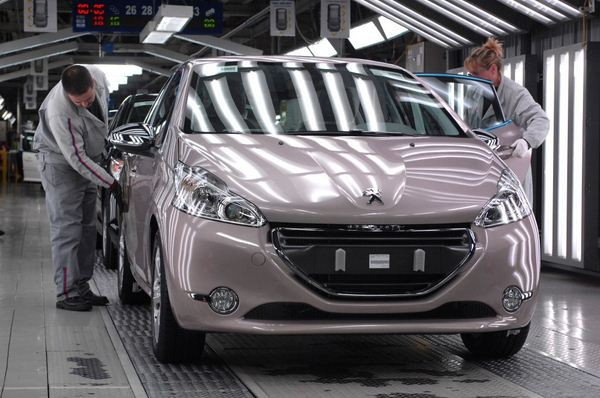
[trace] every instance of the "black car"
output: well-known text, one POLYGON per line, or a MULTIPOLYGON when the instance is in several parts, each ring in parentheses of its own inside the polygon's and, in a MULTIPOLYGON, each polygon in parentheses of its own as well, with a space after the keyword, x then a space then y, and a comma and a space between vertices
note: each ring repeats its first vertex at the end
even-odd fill
MULTIPOLYGON (((118 224, 119 226, 117 203, 116 199, 111 195, 107 189, 99 187, 97 197, 97 229, 105 267, 112 269, 116 268, 117 264, 118 244, 118 224)), ((109 133, 115 129, 123 125, 133 123, 142 122, 145 118, 156 98, 158 94, 135 94, 127 97, 121 104, 109 125, 109 133)), ((122 154, 113 147, 108 145, 104 155, 104 168, 118 181, 123 163, 122 154)))

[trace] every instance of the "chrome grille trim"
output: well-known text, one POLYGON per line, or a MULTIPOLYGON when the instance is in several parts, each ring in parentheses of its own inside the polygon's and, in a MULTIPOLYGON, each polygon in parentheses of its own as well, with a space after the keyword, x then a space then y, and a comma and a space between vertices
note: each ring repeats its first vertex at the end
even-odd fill
POLYGON ((460 233, 465 234, 469 237, 468 248, 468 253, 462 261, 443 279, 435 285, 425 290, 412 293, 396 294, 365 294, 343 293, 333 291, 322 285, 313 279, 291 261, 284 251, 280 244, 279 237, 279 232, 283 230, 314 232, 353 232, 357 231, 365 233, 364 229, 356 228, 348 229, 349 225, 340 225, 339 228, 299 227, 286 227, 278 226, 271 229, 271 240, 278 255, 297 277, 307 285, 328 296, 337 298, 358 299, 388 299, 401 298, 401 299, 422 297, 432 293, 446 284, 456 276, 460 272, 462 268, 473 256, 476 246, 476 239, 472 230, 466 227, 456 228, 449 227, 436 229, 437 228, 418 229, 413 226, 401 229, 400 233, 407 234, 430 233, 460 233))

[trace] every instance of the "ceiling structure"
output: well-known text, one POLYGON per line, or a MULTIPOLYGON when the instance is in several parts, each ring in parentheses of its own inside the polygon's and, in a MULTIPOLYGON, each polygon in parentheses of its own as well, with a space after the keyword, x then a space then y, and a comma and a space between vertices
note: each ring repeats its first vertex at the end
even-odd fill
MULTIPOLYGON (((297 37, 272 38, 269 31, 269 0, 221 0, 224 5, 224 34, 219 37, 190 35, 175 35, 164 45, 139 44, 138 35, 71 32, 71 1, 58 0, 58 32, 37 34, 23 33, 23 0, 0 1, 0 93, 7 98, 6 90, 19 90, 30 70, 30 61, 41 58, 48 58, 51 71, 49 78, 50 87, 57 82, 62 68, 69 63, 95 63, 128 64, 141 67, 145 73, 131 78, 127 86, 114 93, 118 103, 125 96, 137 90, 157 91, 164 82, 171 68, 189 58, 233 54, 281 54, 312 43, 319 39, 319 0, 296 1, 297 37)), ((521 34, 571 19, 581 18, 584 14, 579 9, 590 0, 354 0, 352 6, 352 27, 381 15, 407 28, 412 33, 379 45, 356 50, 345 39, 336 44, 339 54, 394 62, 400 61, 404 46, 417 40, 429 40, 446 49, 452 49, 478 45, 489 36, 501 37, 516 34, 521 34)))

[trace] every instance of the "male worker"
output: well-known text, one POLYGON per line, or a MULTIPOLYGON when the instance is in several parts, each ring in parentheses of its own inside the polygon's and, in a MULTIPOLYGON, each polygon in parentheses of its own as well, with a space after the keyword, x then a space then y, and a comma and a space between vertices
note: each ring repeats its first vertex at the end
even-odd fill
POLYGON ((52 254, 57 290, 57 308, 74 311, 88 311, 95 305, 107 305, 107 297, 95 295, 91 290, 88 282, 92 276, 95 259, 95 244, 96 240, 95 215, 96 185, 100 185, 120 194, 118 182, 97 163, 100 159, 108 131, 107 125, 108 85, 104 73, 94 66, 72 65, 64 69, 60 82, 53 87, 39 109, 39 121, 34 138, 34 150, 38 151, 38 164, 46 197, 46 203, 49 216, 52 254))

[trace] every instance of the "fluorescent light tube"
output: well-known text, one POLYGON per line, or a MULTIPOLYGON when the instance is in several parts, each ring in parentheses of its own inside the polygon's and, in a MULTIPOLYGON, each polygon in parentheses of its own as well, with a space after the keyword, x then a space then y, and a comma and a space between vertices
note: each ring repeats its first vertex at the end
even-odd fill
POLYGON ((348 39, 354 48, 358 50, 359 49, 383 42, 386 40, 380 32, 374 22, 370 22, 351 28, 348 39))
POLYGON ((519 31, 519 28, 495 16, 480 8, 475 6, 467 1, 463 0, 447 0, 452 3, 456 3, 459 7, 465 10, 468 10, 493 24, 497 25, 509 31, 514 32, 519 31))
POLYGON ((289 52, 285 53, 285 55, 296 56, 313 56, 312 52, 307 48, 309 47, 300 47, 300 48, 293 50, 289 52))
POLYGON ((572 212, 571 256, 573 260, 580 262, 582 259, 583 201, 583 138, 584 130, 583 126, 584 114, 584 93, 585 69, 584 62, 585 49, 576 51, 573 67, 574 88, 573 109, 573 123, 572 142, 573 146, 572 173, 573 185, 571 201, 571 208, 572 212))
POLYGON ((316 56, 321 57, 329 57, 337 55, 337 51, 335 49, 328 40, 324 38, 311 45, 308 46, 309 50, 316 56))
POLYGON ((539 11, 554 18, 562 21, 568 19, 568 17, 552 8, 547 6, 536 0, 522 0, 520 1, 529 5, 539 11))
POLYGON ((554 142, 555 138, 555 121, 556 117, 555 110, 555 56, 551 55, 545 59, 544 84, 545 88, 544 97, 544 107, 549 119, 549 132, 543 146, 543 158, 544 162, 543 179, 543 245, 544 255, 553 256, 554 228, 554 156, 555 146, 554 142))
POLYGON ((553 20, 530 8, 514 0, 497 0, 521 13, 526 15, 533 19, 546 25, 549 25, 555 23, 553 20))
POLYGON ((407 28, 383 16, 379 16, 378 21, 385 35, 388 40, 404 34, 409 31, 407 28))
POLYGON ((194 13, 193 7, 191 6, 172 5, 168 4, 162 4, 159 8, 153 19, 156 23, 156 31, 164 31, 177 32, 181 31, 190 20, 194 13))
POLYGON ((558 186, 562 188, 558 192, 558 201, 557 205, 558 213, 558 220, 557 229, 558 233, 557 240, 558 245, 557 250, 557 255, 563 258, 567 258, 567 233, 569 229, 568 220, 568 202, 569 182, 568 167, 563 167, 570 163, 569 154, 569 104, 570 62, 569 52, 560 55, 559 75, 560 79, 559 96, 559 106, 558 155, 557 164, 564 165, 558 168, 558 186))

